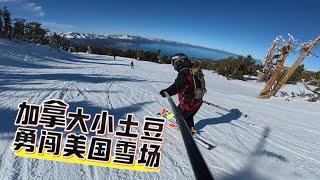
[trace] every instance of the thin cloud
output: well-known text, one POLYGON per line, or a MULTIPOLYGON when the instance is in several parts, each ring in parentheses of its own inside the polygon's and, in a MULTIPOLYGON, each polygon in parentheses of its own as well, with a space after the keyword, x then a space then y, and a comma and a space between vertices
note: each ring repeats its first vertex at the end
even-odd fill
POLYGON ((28 1, 24 0, 0 0, 0 3, 2 3, 6 5, 12 6, 18 9, 26 11, 31 13, 35 16, 41 17, 45 16, 45 13, 42 7, 42 6, 39 5, 33 2, 28 1))
POLYGON ((16 2, 16 0, 0 0, 0 3, 7 3, 12 2, 16 2))
POLYGON ((39 16, 40 17, 44 16, 45 14, 45 12, 44 12, 42 7, 41 6, 36 4, 36 3, 29 2, 25 2, 23 5, 23 8, 28 11, 35 13, 35 15, 39 16))
POLYGON ((75 28, 74 26, 69 24, 65 24, 54 22, 41 22, 41 23, 43 26, 52 30, 59 31, 69 31, 75 28))

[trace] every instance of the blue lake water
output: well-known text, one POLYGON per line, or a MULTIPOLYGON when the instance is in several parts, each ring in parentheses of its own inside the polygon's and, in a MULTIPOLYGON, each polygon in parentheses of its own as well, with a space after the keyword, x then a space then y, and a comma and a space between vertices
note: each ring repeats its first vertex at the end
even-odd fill
POLYGON ((229 57, 232 56, 238 56, 236 55, 228 52, 212 49, 203 48, 199 47, 195 47, 186 45, 173 45, 163 44, 143 43, 116 43, 116 46, 122 48, 134 50, 154 51, 155 53, 159 48, 161 51, 161 55, 166 55, 171 56, 178 53, 183 53, 192 58, 203 58, 212 59, 216 60, 229 57))

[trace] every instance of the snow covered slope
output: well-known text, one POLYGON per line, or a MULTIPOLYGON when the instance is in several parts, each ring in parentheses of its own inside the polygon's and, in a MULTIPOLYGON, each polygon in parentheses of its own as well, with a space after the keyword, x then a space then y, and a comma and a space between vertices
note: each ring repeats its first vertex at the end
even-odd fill
MULTIPOLYGON (((109 110, 117 118, 124 118, 126 113, 133 112, 140 121, 147 115, 155 115, 161 107, 169 107, 168 102, 158 94, 159 90, 168 87, 174 80, 176 74, 170 65, 162 65, 149 62, 135 61, 135 69, 130 69, 130 63, 133 59, 119 58, 114 62, 113 57, 83 54, 68 54, 48 47, 0 40, 0 173, 1 179, 149 179, 195 179, 180 134, 177 130, 166 128, 161 168, 161 173, 146 173, 74 164, 69 164, 47 161, 15 157, 10 149, 15 131, 14 121, 18 104, 24 100, 30 103, 40 104, 44 99, 55 98, 62 99, 69 103, 73 112, 76 106, 84 107, 86 112, 93 114, 99 112, 103 109, 109 110)), ((234 110, 230 114, 204 104, 196 117, 196 126, 203 136, 217 144, 216 148, 210 151, 199 146, 200 150, 216 179, 312 179, 320 179, 320 118, 320 103, 311 103, 300 100, 287 102, 282 98, 273 98, 269 100, 262 100, 254 98, 263 86, 254 82, 228 81, 222 77, 206 71, 207 87, 208 93, 204 99, 234 110), (249 118, 239 117, 235 112, 249 113, 249 118)))

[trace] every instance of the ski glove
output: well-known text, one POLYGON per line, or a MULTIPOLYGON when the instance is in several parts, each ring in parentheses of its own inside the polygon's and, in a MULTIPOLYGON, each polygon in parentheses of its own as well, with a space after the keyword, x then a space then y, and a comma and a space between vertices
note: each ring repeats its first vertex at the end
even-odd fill
POLYGON ((165 90, 161 90, 159 93, 162 97, 166 97, 165 93, 166 91, 165 90))

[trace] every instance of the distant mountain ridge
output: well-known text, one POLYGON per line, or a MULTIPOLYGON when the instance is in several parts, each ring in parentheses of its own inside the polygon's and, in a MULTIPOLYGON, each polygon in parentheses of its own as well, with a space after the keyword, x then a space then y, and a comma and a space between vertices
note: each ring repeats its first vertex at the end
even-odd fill
MULTIPOLYGON (((217 60, 222 59, 229 57, 236 57, 240 55, 222 50, 210 48, 198 45, 176 41, 168 40, 157 38, 149 38, 141 36, 124 34, 103 34, 87 33, 69 32, 67 33, 59 33, 59 35, 64 36, 70 40, 71 45, 101 45, 111 47, 115 47, 125 49, 139 50, 150 51, 156 51, 160 49, 162 55, 167 55, 169 56, 180 52, 185 53, 192 58, 196 58, 217 60)), ((259 60, 256 62, 261 63, 259 60)))
MULTIPOLYGON (((198 45, 194 45, 194 44, 177 41, 168 40, 164 39, 156 38, 149 38, 141 36, 124 34, 105 34, 87 33, 70 32, 66 33, 60 33, 58 34, 64 36, 72 41, 81 40, 103 40, 128 42, 143 43, 156 43, 163 44, 180 45, 193 47, 211 50, 214 50, 229 53, 231 52, 229 52, 222 50, 210 48, 198 45)), ((237 55, 232 53, 230 54, 237 55)))
MULTIPOLYGON (((200 48, 208 49, 212 49, 213 48, 203 47, 205 46, 195 45, 190 43, 186 43, 178 41, 167 40, 158 38, 149 38, 141 36, 136 35, 120 34, 105 34, 87 33, 70 32, 66 33, 60 33, 58 34, 64 36, 67 38, 73 40, 77 39, 88 40, 97 40, 97 39, 125 41, 130 41, 142 43, 160 43, 178 45, 185 45, 200 48)), ((217 50, 219 49, 215 49, 213 50, 217 50)), ((220 50, 218 51, 222 51, 224 50, 220 50)))

